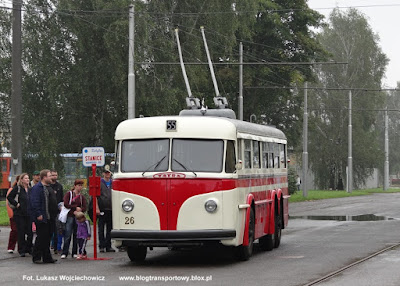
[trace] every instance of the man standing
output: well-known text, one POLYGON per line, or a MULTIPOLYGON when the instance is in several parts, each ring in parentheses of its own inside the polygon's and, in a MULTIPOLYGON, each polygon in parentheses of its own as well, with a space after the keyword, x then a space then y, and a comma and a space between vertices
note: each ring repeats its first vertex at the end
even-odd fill
POLYGON ((51 172, 51 177, 52 181, 51 186, 56 193, 57 199, 57 203, 63 202, 64 195, 63 190, 63 186, 57 181, 58 177, 58 172, 54 169, 52 169, 51 172))
POLYGON ((111 192, 112 186, 111 171, 108 169, 104 169, 103 173, 103 177, 101 180, 101 193, 97 200, 97 204, 96 211, 99 219, 98 224, 99 244, 100 252, 116 252, 111 246, 111 240, 112 218, 112 209, 111 192), (106 231, 106 234, 103 232, 106 231))
POLYGON ((296 183, 297 191, 300 191, 301 181, 300 177, 299 176, 298 174, 296 177, 296 183))
POLYGON ((35 185, 40 181, 40 172, 38 171, 34 171, 33 174, 32 178, 33 176, 33 178, 31 182, 30 183, 30 188, 31 188, 35 185))
MULTIPOLYGON (((31 218, 35 223, 37 236, 33 250, 32 257, 33 263, 54 263, 58 260, 53 259, 50 252, 51 227, 50 222, 51 217, 50 212, 54 208, 49 190, 49 185, 52 183, 50 170, 45 169, 40 172, 40 182, 35 185, 30 191, 30 202, 31 218)), ((55 206, 56 210, 57 206, 55 206)))
MULTIPOLYGON (((58 173, 55 169, 51 169, 51 177, 52 181, 50 186, 55 193, 57 204, 57 205, 61 202, 63 202, 64 195, 63 192, 63 186, 57 181, 58 177, 58 173)), ((54 222, 54 225, 52 225, 53 232, 52 237, 52 244, 54 248, 54 254, 58 254, 57 246, 58 242, 58 231, 55 222, 57 218, 57 214, 60 212, 57 208, 57 213, 54 222)))

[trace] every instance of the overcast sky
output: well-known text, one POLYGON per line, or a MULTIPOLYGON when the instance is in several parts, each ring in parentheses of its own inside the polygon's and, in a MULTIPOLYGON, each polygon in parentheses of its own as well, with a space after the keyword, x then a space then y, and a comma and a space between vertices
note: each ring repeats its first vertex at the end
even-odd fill
POLYGON ((309 7, 328 17, 333 8, 338 7, 346 7, 341 10, 345 11, 349 7, 353 7, 365 14, 371 27, 375 34, 378 34, 380 41, 379 43, 383 52, 388 57, 390 61, 387 67, 386 73, 386 77, 383 81, 385 87, 394 88, 400 80, 400 34, 398 21, 400 18, 400 0, 308 0, 309 7))

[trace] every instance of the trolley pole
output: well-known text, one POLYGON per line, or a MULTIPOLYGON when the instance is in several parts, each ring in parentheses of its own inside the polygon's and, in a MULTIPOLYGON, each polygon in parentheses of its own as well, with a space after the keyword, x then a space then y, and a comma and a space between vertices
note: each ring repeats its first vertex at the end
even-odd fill
POLYGON ((303 125, 303 143, 302 174, 302 183, 303 197, 307 197, 308 195, 307 182, 308 160, 308 143, 307 145, 308 139, 308 113, 307 88, 308 84, 306 81, 304 84, 304 104, 303 125))
POLYGON ((347 177, 348 175, 347 186, 347 191, 348 193, 352 193, 353 185, 353 170, 352 151, 352 94, 350 89, 349 94, 349 114, 348 133, 348 172, 347 177))

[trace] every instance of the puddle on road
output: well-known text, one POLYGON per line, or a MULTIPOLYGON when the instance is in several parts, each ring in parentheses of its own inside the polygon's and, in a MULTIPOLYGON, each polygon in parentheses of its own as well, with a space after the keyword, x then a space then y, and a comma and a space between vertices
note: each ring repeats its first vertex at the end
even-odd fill
POLYGON ((394 218, 392 218, 384 216, 377 216, 373 214, 363 214, 365 215, 347 216, 326 216, 328 215, 322 216, 290 216, 290 219, 296 219, 317 220, 322 220, 341 221, 375 221, 390 220, 394 220, 394 218))

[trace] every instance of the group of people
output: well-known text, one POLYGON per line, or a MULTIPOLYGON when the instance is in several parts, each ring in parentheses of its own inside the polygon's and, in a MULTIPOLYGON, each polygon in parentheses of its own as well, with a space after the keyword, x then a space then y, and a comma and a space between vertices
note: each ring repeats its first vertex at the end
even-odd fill
MULTIPOLYGON (((84 181, 80 179, 76 179, 71 190, 64 194, 63 187, 57 180, 59 175, 56 170, 45 169, 39 172, 35 171, 31 182, 27 173, 20 174, 7 193, 7 209, 10 219, 11 232, 9 237, 8 252, 13 253, 17 243, 19 256, 24 257, 30 253, 33 263, 54 263, 58 260, 53 258, 50 249, 52 243, 55 255, 61 252, 61 259, 67 258, 72 240, 72 249, 71 256, 77 259, 84 259, 88 256, 85 249, 87 241, 91 236, 91 227, 85 216, 88 206, 86 199, 81 193, 84 181), (59 219, 61 208, 66 208, 68 212, 65 224, 59 219), (36 233, 36 238, 33 244, 33 229, 36 233)), ((111 246, 112 215, 111 200, 111 189, 112 183, 110 170, 104 170, 101 182, 101 194, 98 198, 96 211, 98 216, 99 242, 100 252, 116 252, 111 246)))

